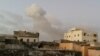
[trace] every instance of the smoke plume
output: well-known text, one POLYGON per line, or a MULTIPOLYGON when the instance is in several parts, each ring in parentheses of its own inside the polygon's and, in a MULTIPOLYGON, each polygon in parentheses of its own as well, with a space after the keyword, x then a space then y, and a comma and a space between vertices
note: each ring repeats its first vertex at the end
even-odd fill
MULTIPOLYGON (((34 25, 34 31, 36 31, 40 32, 40 38, 42 39, 49 40, 53 40, 51 39, 56 40, 62 38, 63 38, 63 32, 59 27, 61 26, 55 25, 51 22, 47 20, 50 18, 46 17, 46 15, 47 15, 45 10, 44 10, 39 6, 35 4, 32 4, 28 9, 27 7, 27 12, 26 10, 27 15, 31 17, 33 19, 34 25)), ((54 19, 50 20, 52 21, 56 20, 54 19)), ((57 20, 54 22, 59 22, 57 20)), ((60 25, 60 24, 59 23, 59 25, 60 25)))
POLYGON ((31 29, 30 24, 31 26, 31 21, 26 19, 27 18, 24 18, 21 16, 11 12, 5 11, 0 10, 0 34, 13 34, 13 31, 18 30, 25 30, 30 31, 28 29, 30 29, 31 29), (27 25, 28 23, 28 27, 27 25), (25 28, 29 28, 27 29, 25 28))

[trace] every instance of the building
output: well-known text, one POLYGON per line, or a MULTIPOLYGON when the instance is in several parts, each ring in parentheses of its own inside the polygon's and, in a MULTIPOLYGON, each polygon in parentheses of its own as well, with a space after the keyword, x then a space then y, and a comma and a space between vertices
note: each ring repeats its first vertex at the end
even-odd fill
POLYGON ((39 40, 39 33, 35 33, 24 31, 14 31, 14 36, 16 36, 19 41, 30 43, 38 42, 39 40))
POLYGON ((100 47, 91 47, 93 48, 88 48, 88 56, 100 56, 100 47))
MULTIPOLYGON (((76 51, 81 52, 82 56, 87 56, 91 53, 88 51, 91 46, 85 42, 81 42, 73 41, 63 40, 62 39, 60 44, 59 42, 59 49, 64 50, 76 51)), ((90 56, 91 56, 91 55, 90 54, 90 56)))
POLYGON ((41 43, 40 41, 38 46, 39 48, 48 49, 58 49, 59 45, 59 43, 54 42, 50 42, 42 41, 41 43))
POLYGON ((84 42, 71 41, 65 40, 61 40, 61 43, 59 43, 59 48, 65 50, 72 50, 77 51, 81 51, 82 46, 88 46, 90 45, 84 42))
POLYGON ((69 50, 80 51, 82 54, 82 56, 99 56, 100 54, 100 43, 98 41, 98 37, 97 33, 90 31, 85 30, 83 29, 77 28, 73 28, 68 31, 69 32, 64 33, 64 39, 60 41, 62 42, 59 43, 59 47, 60 49, 69 50))
POLYGON ((0 35, 0 50, 3 49, 23 49, 23 46, 18 43, 20 42, 18 42, 16 37, 13 35, 1 34, 0 35))
POLYGON ((69 32, 64 33, 64 39, 67 40, 74 41, 87 42, 92 43, 97 42, 97 37, 98 37, 97 33, 92 32, 88 31, 78 28, 73 28, 68 31, 69 32))
POLYGON ((0 34, 0 47, 1 49, 7 49, 7 48, 11 48, 11 45, 8 44, 13 44, 14 43, 15 44, 15 40, 17 39, 13 35, 7 35, 7 34, 0 34), (8 46, 9 45, 9 46, 8 46), (9 47, 10 46, 10 47, 9 47))

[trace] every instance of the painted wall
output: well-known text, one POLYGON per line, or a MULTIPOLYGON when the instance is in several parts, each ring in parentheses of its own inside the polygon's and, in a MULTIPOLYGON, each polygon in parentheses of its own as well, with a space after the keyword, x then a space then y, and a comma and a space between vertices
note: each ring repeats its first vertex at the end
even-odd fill
POLYGON ((88 49, 88 56, 100 56, 100 50, 90 49, 88 49))
POLYGON ((100 50, 92 49, 88 49, 92 46, 81 46, 77 44, 73 43, 60 43, 59 45, 59 49, 69 50, 80 51, 82 52, 82 56, 100 56, 100 50))
POLYGON ((60 43, 59 46, 60 49, 69 50, 81 51, 81 46, 73 43, 60 43))

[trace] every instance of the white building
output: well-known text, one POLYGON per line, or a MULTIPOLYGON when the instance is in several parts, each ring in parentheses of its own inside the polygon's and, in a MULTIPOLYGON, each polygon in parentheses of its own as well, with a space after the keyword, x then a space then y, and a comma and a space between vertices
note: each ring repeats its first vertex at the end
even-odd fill
POLYGON ((73 28, 68 31, 69 32, 64 33, 64 38, 65 40, 76 41, 87 42, 91 43, 92 42, 97 42, 97 37, 98 37, 97 33, 87 31, 82 29, 77 28, 73 28))
POLYGON ((14 35, 16 36, 19 41, 27 42, 32 43, 40 41, 39 40, 39 33, 35 33, 23 31, 14 31, 14 35))

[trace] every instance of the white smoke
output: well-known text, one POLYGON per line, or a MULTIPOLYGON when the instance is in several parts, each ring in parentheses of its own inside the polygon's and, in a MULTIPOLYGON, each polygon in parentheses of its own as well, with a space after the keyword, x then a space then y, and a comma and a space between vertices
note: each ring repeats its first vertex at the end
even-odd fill
MULTIPOLYGON (((47 15, 45 10, 44 10, 39 6, 35 4, 32 4, 29 8, 28 7, 26 12, 28 16, 32 17, 34 24, 34 30, 40 32, 41 36, 41 40, 42 38, 46 40, 48 39, 49 40, 53 40, 51 39, 57 40, 61 38, 63 38, 63 32, 59 27, 61 26, 57 27, 57 25, 51 24, 53 23, 47 20, 51 18, 47 18, 46 15, 47 15)), ((59 22, 57 20, 54 22, 59 22)), ((53 20, 53 19, 51 20, 52 22, 53 20)), ((54 20, 55 20, 56 19, 54 19, 54 20)))
POLYGON ((26 20, 28 21, 26 22, 26 21, 25 17, 23 20, 23 17, 14 13, 13 13, 6 11, 1 11, 0 9, 0 34, 13 34, 13 31, 18 30, 28 30, 30 28, 30 27, 25 24, 29 24, 29 26, 31 21, 26 20), (30 23, 26 23, 28 22, 30 23), (29 28, 27 29, 25 28, 29 28))

